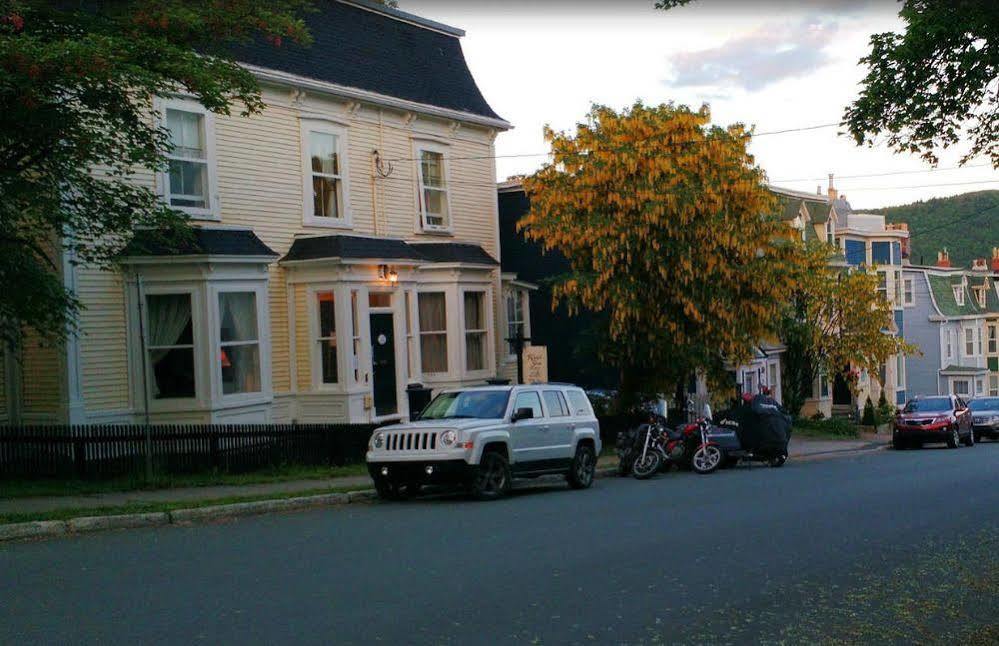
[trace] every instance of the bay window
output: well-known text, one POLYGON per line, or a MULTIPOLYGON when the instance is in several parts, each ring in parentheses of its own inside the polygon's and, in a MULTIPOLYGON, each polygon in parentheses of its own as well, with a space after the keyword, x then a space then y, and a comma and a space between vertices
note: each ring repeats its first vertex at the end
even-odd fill
POLYGON ((151 294, 146 297, 146 319, 148 330, 147 354, 150 392, 154 399, 194 398, 196 394, 195 362, 194 357, 194 332, 191 296, 188 292, 171 294, 151 294))
POLYGON ((993 324, 988 326, 988 354, 997 354, 997 326, 993 324))
POLYGON ((965 328, 965 356, 969 357, 975 355, 974 348, 975 350, 974 341, 974 330, 971 328, 965 328))
POLYGON ((485 293, 480 291, 472 292, 464 292, 464 314, 466 361, 466 371, 479 371, 486 369, 486 334, 485 293))
POLYGON ((420 292, 418 296, 418 314, 421 354, 421 366, 422 372, 427 374, 444 373, 448 372, 448 359, 446 321, 446 301, 444 292, 420 292))
POLYGON ((304 211, 305 224, 321 226, 348 226, 348 204, 346 180, 346 132, 343 128, 326 123, 310 122, 303 122, 302 137, 303 157, 305 161, 304 176, 304 192, 305 196, 304 211))
POLYGON ((319 369, 318 380, 320 384, 338 384, 337 349, 337 343, 334 296, 333 292, 325 291, 316 294, 317 324, 318 365, 319 369))
POLYGON ((419 200, 422 228, 429 230, 447 230, 450 226, 449 199, 444 154, 444 150, 434 147, 423 146, 418 149, 419 200))
POLYGON ((257 321, 256 292, 220 292, 218 296, 219 314, 219 335, 220 345, 218 357, 223 395, 261 392, 260 345, 257 321))

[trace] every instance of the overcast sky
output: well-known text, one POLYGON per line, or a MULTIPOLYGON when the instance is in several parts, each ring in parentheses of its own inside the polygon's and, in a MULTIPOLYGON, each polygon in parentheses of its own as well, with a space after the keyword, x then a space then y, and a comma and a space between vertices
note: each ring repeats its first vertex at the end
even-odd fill
MULTIPOLYGON (((808 2, 697 0, 688 6, 666 12, 653 9, 653 0, 559 1, 398 0, 400 9, 467 30, 462 46, 474 77, 493 108, 516 127, 497 138, 497 155, 545 152, 541 128, 546 123, 559 130, 572 128, 594 102, 621 109, 639 98, 650 104, 671 101, 696 106, 709 102, 715 123, 745 122, 761 132, 839 122, 864 73, 857 60, 866 54, 871 33, 898 29, 897 4, 888 0, 815 0, 808 2)), ((756 138, 750 147, 774 184, 813 192, 831 171, 837 175, 836 185, 856 208, 874 207, 999 187, 999 175, 982 161, 970 162, 980 167, 952 170, 961 154, 945 151, 938 171, 858 178, 848 176, 924 170, 931 168, 916 157, 896 155, 883 148, 858 148, 835 127, 756 138)), ((498 178, 534 171, 545 157, 497 159, 498 178)))

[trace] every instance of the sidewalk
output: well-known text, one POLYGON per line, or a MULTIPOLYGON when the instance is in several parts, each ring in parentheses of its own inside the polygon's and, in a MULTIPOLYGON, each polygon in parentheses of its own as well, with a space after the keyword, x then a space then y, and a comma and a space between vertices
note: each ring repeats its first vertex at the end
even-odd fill
MULTIPOLYGON (((373 489, 373 483, 367 475, 346 477, 289 481, 255 484, 177 488, 143 491, 114 492, 85 495, 49 497, 31 497, 0 500, 0 515, 43 513, 69 509, 81 510, 120 507, 139 504, 198 503, 236 497, 251 497, 282 496, 330 491, 359 490, 373 489)), ((887 443, 887 439, 871 437, 854 440, 823 440, 804 438, 791 438, 790 457, 795 458, 821 457, 880 448, 887 443)), ((599 469, 613 469, 617 463, 616 457, 604 455, 598 462, 599 469)))

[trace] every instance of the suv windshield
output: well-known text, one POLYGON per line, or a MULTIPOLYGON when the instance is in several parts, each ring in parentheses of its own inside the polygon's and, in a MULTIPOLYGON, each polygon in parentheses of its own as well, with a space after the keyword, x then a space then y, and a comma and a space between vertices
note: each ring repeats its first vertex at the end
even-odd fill
POLYGON ((983 399, 978 399, 972 400, 969 404, 969 408, 973 411, 984 411, 999 410, 999 398, 985 398, 983 399))
POLYGON ((440 394, 423 410, 418 419, 423 420, 470 418, 487 419, 500 419, 504 417, 510 392, 506 390, 487 390, 483 391, 453 391, 440 394))
POLYGON ((908 402, 903 410, 903 413, 943 412, 951 411, 951 400, 948 398, 929 398, 927 399, 915 400, 908 402))

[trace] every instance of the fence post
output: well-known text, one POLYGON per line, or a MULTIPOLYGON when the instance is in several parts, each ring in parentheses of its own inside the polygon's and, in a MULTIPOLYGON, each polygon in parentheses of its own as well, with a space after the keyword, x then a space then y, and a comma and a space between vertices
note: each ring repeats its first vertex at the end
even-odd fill
POLYGON ((145 466, 145 477, 147 482, 152 482, 153 478, 152 445, 150 424, 144 424, 145 466))
POLYGON ((212 468, 217 470, 220 466, 219 445, 219 440, 218 435, 214 432, 214 428, 209 428, 210 437, 209 437, 210 457, 212 468))

